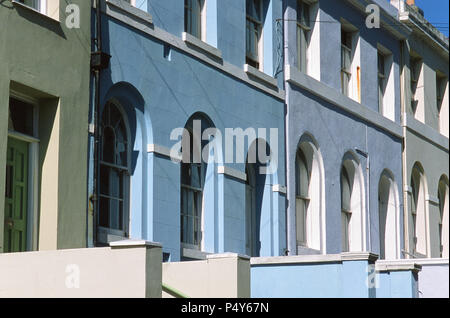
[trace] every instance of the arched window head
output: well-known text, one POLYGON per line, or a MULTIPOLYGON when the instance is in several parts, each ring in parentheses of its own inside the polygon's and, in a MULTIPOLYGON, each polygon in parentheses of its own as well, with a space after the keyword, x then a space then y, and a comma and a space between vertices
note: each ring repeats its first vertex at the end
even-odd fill
POLYGON ((115 103, 109 102, 105 107, 102 114, 101 125, 100 179, 99 212, 98 218, 97 241, 101 244, 105 244, 109 242, 111 237, 119 238, 128 236, 128 212, 129 200, 128 196, 129 188, 129 170, 128 166, 129 162, 129 141, 126 123, 124 117, 118 107, 115 103))
POLYGON ((341 185, 341 217, 342 251, 345 252, 349 251, 350 247, 350 222, 352 214, 351 205, 351 194, 352 192, 350 179, 346 168, 344 166, 341 171, 340 183, 341 185))

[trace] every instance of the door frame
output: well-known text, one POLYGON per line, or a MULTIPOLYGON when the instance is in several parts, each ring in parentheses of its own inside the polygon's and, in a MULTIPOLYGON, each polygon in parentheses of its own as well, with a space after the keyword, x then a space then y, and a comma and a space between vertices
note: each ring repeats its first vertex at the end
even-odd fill
MULTIPOLYGON (((12 98, 28 103, 33 106, 33 136, 31 136, 17 132, 8 130, 7 139, 11 138, 20 140, 28 143, 29 156, 28 161, 28 195, 27 220, 26 243, 26 251, 34 251, 38 250, 39 209, 39 181, 39 145, 40 141, 38 137, 39 135, 39 103, 37 99, 28 96, 16 91, 11 91, 8 100, 8 108, 9 106, 9 99, 12 98)), ((1 219, 4 220, 4 214, 1 219)))

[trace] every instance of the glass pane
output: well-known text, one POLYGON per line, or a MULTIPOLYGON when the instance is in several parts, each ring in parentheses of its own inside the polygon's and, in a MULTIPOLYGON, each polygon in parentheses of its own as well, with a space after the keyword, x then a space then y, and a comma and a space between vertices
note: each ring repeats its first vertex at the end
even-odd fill
POLYGON ((34 9, 39 11, 40 9, 40 1, 38 0, 19 0, 19 2, 24 3, 24 4, 33 8, 34 8, 34 9))
POLYGON ((382 54, 378 53, 378 73, 384 75, 385 71, 384 73, 385 68, 384 61, 384 56, 382 54))
POLYGON ((305 201, 301 199, 297 199, 296 202, 296 211, 297 233, 297 242, 302 245, 305 246, 306 242, 306 210, 305 201))
POLYGON ((192 172, 191 181, 190 185, 197 188, 201 188, 201 165, 193 164, 191 166, 192 172))
POLYGON ((351 191, 350 182, 347 173, 345 169, 343 169, 341 175, 341 200, 342 210, 347 212, 351 211, 351 191))
POLYGON ((348 48, 344 46, 342 46, 341 49, 341 65, 342 69, 348 72, 352 71, 351 70, 351 50, 348 48))
POLYGON ((109 210, 110 208, 109 199, 102 197, 100 197, 99 214, 99 225, 103 227, 109 227, 109 210))
POLYGON ((13 184, 12 180, 13 170, 13 166, 9 165, 7 165, 6 168, 6 182, 5 197, 8 198, 12 199, 12 184, 13 184))
POLYGON ((343 212, 341 214, 341 220, 342 246, 342 251, 345 252, 349 251, 349 231, 348 233, 349 225, 349 221, 348 214, 343 212))
POLYGON ((120 202, 117 200, 110 199, 110 211, 109 209, 110 216, 110 221, 109 228, 114 229, 120 229, 120 220, 119 222, 120 214, 120 202))
POLYGON ((10 125, 12 125, 14 131, 29 135, 34 136, 33 125, 33 109, 34 109, 33 105, 21 101, 10 97, 10 115, 11 121, 10 125))

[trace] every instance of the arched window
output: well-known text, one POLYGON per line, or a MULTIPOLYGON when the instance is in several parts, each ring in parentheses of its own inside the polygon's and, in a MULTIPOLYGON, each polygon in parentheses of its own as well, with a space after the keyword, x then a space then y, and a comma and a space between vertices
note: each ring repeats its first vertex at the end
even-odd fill
POLYGON ((428 254, 427 242, 428 238, 426 215, 426 200, 425 202, 426 186, 423 171, 420 166, 415 165, 412 171, 411 180, 411 229, 409 233, 411 235, 410 246, 410 250, 415 257, 426 257, 428 254))
POLYGON ((351 191, 352 193, 351 185, 347 170, 344 166, 341 171, 341 178, 340 176, 341 184, 341 227, 342 251, 346 252, 350 250, 350 239, 351 235, 350 224, 352 214, 351 205, 351 191))
POLYGON ((360 165, 359 163, 353 154, 349 152, 345 155, 340 174, 341 198, 341 227, 342 251, 346 252, 361 251, 366 250, 365 231, 365 221, 364 188, 364 182, 360 165))
POLYGON ((246 242, 246 252, 248 256, 257 257, 261 255, 263 248, 267 247, 267 242, 263 242, 261 223, 264 195, 266 188, 266 184, 268 176, 265 172, 268 167, 272 153, 270 148, 264 139, 256 139, 249 148, 246 161, 246 168, 245 168, 247 176, 245 205, 246 211, 245 219, 246 227, 245 225, 246 232, 245 236, 246 242))
POLYGON ((397 223, 396 219, 397 213, 397 204, 395 183, 392 177, 384 172, 379 181, 378 194, 379 218, 379 236, 380 252, 379 259, 394 259, 398 257, 397 248, 397 223))
POLYGON ((300 141, 296 156, 296 165, 295 188, 296 200, 295 202, 296 218, 297 254, 316 254, 324 251, 324 243, 322 238, 324 221, 323 218, 324 205, 322 161, 318 148, 310 135, 303 135, 300 141))
POLYGON ((444 177, 440 179, 438 191, 439 207, 439 234, 440 258, 448 258, 449 256, 449 204, 448 206, 449 200, 449 186, 444 177))
POLYGON ((256 230, 256 182, 255 169, 254 164, 246 163, 246 176, 247 174, 246 187, 245 214, 246 225, 245 230, 246 250, 246 254, 250 256, 255 255, 255 238, 253 237, 256 230))
POLYGON ((181 225, 180 236, 182 248, 200 250, 202 250, 203 230, 204 192, 207 163, 202 160, 202 148, 206 145, 207 141, 202 140, 202 135, 205 129, 209 127, 209 123, 199 115, 190 119, 185 128, 182 143, 181 186, 180 212, 181 216, 181 225))
POLYGON ((97 239, 98 243, 103 244, 107 243, 112 240, 123 238, 128 236, 128 213, 129 201, 128 197, 129 189, 129 141, 125 119, 118 107, 115 103, 109 102, 105 107, 102 115, 101 126, 100 179, 100 184, 98 224, 97 239))
POLYGON ((303 152, 300 148, 297 153, 296 164, 296 222, 297 226, 296 230, 297 234, 297 245, 300 247, 307 247, 308 245, 307 224, 308 212, 308 207, 310 199, 309 194, 310 173, 308 168, 306 159, 303 152))

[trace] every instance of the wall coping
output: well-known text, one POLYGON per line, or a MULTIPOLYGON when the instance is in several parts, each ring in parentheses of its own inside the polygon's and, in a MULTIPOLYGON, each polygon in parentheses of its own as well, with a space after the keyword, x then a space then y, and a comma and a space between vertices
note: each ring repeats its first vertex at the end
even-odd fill
POLYGON ((272 265, 279 264, 277 265, 292 264, 297 264, 320 263, 340 263, 342 260, 340 254, 327 254, 323 255, 302 255, 286 256, 264 257, 252 257, 250 261, 252 265, 272 265))
POLYGON ((402 260, 380 260, 375 263, 375 270, 379 272, 405 271, 411 271, 417 273, 422 269, 422 266, 413 260, 414 261, 402 260))
POLYGON ((364 260, 371 261, 375 261, 380 257, 376 254, 369 252, 345 252, 340 254, 341 256, 342 261, 366 261, 364 260))
POLYGON ((137 240, 132 239, 128 240, 123 240, 119 241, 111 242, 109 244, 112 249, 117 248, 133 248, 137 247, 158 248, 162 248, 162 244, 160 243, 151 242, 143 240, 137 240))
POLYGON ((228 252, 230 253, 212 254, 210 254, 206 256, 206 258, 207 260, 212 259, 219 259, 232 258, 236 258, 245 260, 249 260, 251 259, 250 256, 249 256, 242 254, 234 253, 228 252))

